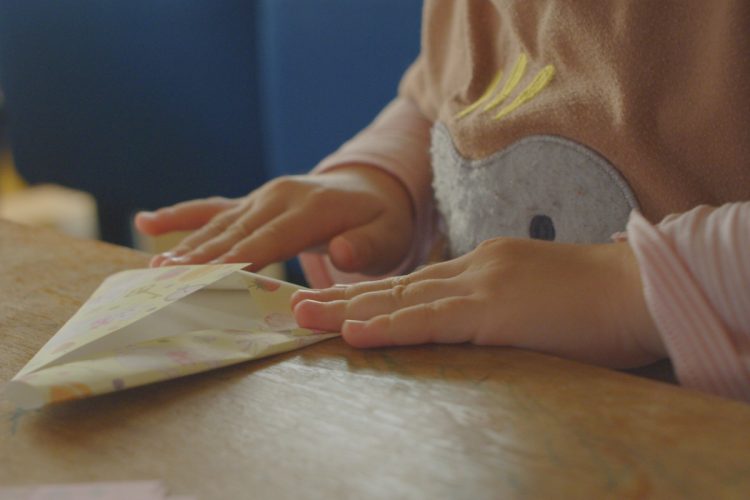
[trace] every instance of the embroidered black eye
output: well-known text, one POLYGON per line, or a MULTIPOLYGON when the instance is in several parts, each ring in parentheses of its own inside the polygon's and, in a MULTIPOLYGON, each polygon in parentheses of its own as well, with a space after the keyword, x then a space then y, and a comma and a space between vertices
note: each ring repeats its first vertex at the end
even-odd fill
POLYGON ((555 237, 555 230, 553 222, 551 218, 545 215, 535 215, 530 222, 529 231, 529 235, 532 239, 536 239, 550 241, 554 241, 555 237))

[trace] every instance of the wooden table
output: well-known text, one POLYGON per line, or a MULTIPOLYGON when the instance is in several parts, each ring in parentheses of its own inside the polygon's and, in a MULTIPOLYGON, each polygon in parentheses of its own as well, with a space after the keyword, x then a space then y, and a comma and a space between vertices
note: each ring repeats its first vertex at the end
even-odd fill
MULTIPOLYGON (((337 339, 292 353, 159 384, 29 412, 18 411, 7 401, 0 402, 0 485, 108 480, 162 479, 173 493, 191 494, 201 499, 276 498, 750 498, 750 406, 686 390, 669 384, 518 350, 461 346, 353 350, 337 339)), ((124 248, 70 239, 52 232, 0 222, 0 383, 9 380, 82 303, 104 277, 121 269, 145 266, 146 256, 124 248)))

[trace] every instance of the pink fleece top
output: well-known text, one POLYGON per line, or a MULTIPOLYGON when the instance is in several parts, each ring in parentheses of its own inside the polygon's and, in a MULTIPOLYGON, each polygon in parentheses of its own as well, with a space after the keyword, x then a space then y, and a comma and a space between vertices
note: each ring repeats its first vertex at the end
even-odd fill
MULTIPOLYGON (((683 30, 681 26, 706 17, 697 15, 674 16, 670 9, 651 3, 644 13, 644 4, 620 4, 552 2, 535 5, 545 11, 529 17, 526 3, 518 4, 519 16, 501 15, 506 4, 462 2, 458 0, 426 1, 422 54, 403 80, 399 95, 368 127, 314 168, 319 173, 352 163, 379 167, 401 181, 411 195, 417 228, 409 254, 392 274, 402 274, 423 263, 438 233, 432 184, 430 129, 437 122, 447 123, 463 155, 478 158, 504 147, 514 138, 534 133, 564 134, 594 148, 611 160, 633 186, 646 218, 634 210, 627 225, 627 237, 640 265, 648 307, 663 338, 682 385, 750 402, 750 204, 747 200, 748 176, 744 139, 732 135, 750 129, 736 126, 743 108, 728 101, 714 101, 725 94, 713 92, 698 99, 675 94, 687 88, 707 88, 702 78, 717 77, 717 72, 684 76, 681 87, 670 87, 670 93, 645 93, 652 81, 628 74, 626 60, 616 56, 624 50, 649 59, 639 63, 666 61, 690 47, 706 50, 725 61, 735 61, 735 41, 748 38, 741 29, 736 33, 721 26, 732 26, 730 7, 715 25, 716 47, 690 43, 678 37, 699 37, 701 30, 683 30), (558 73, 540 96, 496 122, 477 112, 462 120, 459 112, 476 99, 479 103, 495 68, 484 68, 483 60, 508 64, 504 73, 512 75, 518 51, 529 52, 529 67, 553 63, 558 73), (627 36, 628 30, 617 31, 621 44, 601 43, 600 37, 626 25, 635 14, 672 21, 675 35, 662 45, 640 49, 641 37, 627 36), (728 109, 710 119, 694 120, 680 114, 703 102, 712 109, 727 103, 728 109), (556 30, 555 17, 571 22, 587 18, 577 36, 574 30, 556 30), (680 215, 671 215, 658 224, 651 224, 666 214, 698 206, 680 215), (651 115, 660 117, 659 128, 646 126, 651 115), (587 73, 609 69, 611 80, 587 73), (504 37, 494 46, 496 28, 502 25, 504 37), (709 134, 704 128, 710 121, 717 128, 709 134), (582 101, 568 99, 575 95, 587 97, 582 101), (452 68, 463 68, 458 78, 452 68), (584 103, 592 113, 582 113, 584 103), (466 67, 466 59, 477 63, 466 67)), ((302 266, 313 288, 373 278, 338 272, 324 254, 302 254, 302 266)), ((682 68, 677 64, 663 67, 664 72, 682 68)), ((736 0, 721 0, 736 8, 736 0)), ((691 5, 700 11, 707 4, 691 5)), ((732 93, 732 99, 749 95, 732 93)))

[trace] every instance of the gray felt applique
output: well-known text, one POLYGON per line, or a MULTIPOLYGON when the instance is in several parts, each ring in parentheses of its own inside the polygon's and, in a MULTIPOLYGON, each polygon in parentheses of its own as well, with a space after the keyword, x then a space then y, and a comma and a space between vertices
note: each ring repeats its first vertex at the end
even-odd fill
POLYGON ((433 185, 438 207, 443 219, 452 257, 467 253, 484 240, 499 236, 540 239, 572 243, 600 243, 609 241, 613 233, 624 230, 630 211, 638 206, 632 191, 617 170, 601 156, 580 144, 558 136, 538 135, 527 137, 484 159, 470 161, 458 154, 446 125, 438 124, 432 129, 432 157, 434 176, 433 185))

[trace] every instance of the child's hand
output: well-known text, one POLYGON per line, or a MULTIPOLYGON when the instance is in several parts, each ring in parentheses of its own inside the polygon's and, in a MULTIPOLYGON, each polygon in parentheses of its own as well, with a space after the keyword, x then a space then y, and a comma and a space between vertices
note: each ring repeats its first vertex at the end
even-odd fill
POLYGON ((627 243, 596 245, 575 245, 516 239, 499 238, 485 242, 472 252, 456 259, 426 267, 407 276, 321 290, 298 291, 293 298, 294 313, 300 326, 329 331, 341 331, 345 340, 355 347, 416 344, 472 342, 476 344, 521 347, 617 368, 640 366, 665 357, 665 350, 644 301, 637 261, 627 243))
POLYGON ((157 235, 176 230, 197 230, 170 252, 155 256, 151 262, 152 266, 217 262, 253 262, 252 269, 257 270, 271 263, 292 258, 302 251, 326 244, 333 264, 343 271, 354 271, 374 274, 386 272, 397 266, 407 253, 413 229, 412 207, 408 193, 398 180, 375 168, 364 166, 347 166, 319 175, 286 176, 271 181, 241 199, 211 198, 186 202, 152 212, 140 212, 135 219, 136 228, 145 234, 157 235))

